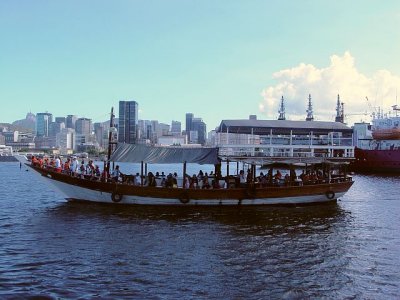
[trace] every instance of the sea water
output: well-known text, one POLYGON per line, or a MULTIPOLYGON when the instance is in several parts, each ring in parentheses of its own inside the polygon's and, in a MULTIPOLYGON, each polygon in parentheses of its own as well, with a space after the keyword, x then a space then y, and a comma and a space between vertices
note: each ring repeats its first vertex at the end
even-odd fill
MULTIPOLYGON (((297 207, 151 207, 70 203, 41 178, 18 163, 0 163, 0 298, 24 298, 34 296, 67 299, 71 298, 148 299, 267 299, 271 298, 298 299, 318 299, 322 298, 341 299, 400 299, 400 198, 399 193, 400 177, 354 175, 355 183, 348 193, 335 204, 297 207)), ((179 172, 175 166, 165 166, 151 171, 179 172)), ((130 172, 141 172, 136 165, 130 172)), ((202 171, 212 171, 211 167, 204 166, 202 171)), ((197 171, 189 169, 191 174, 197 171)))

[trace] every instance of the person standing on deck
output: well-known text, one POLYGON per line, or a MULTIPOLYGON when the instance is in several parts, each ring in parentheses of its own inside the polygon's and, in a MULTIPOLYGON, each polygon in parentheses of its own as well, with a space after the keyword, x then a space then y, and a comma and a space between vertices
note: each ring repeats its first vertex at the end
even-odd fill
POLYGON ((62 170, 61 165, 61 161, 59 156, 57 156, 55 160, 55 165, 54 165, 56 172, 61 173, 61 168, 62 170))
POLYGON ((239 183, 241 187, 244 187, 246 184, 246 178, 244 174, 244 170, 240 170, 239 175, 239 183))
POLYGON ((71 175, 73 176, 77 176, 76 175, 78 168, 78 162, 76 157, 74 156, 71 163, 70 167, 71 171, 71 175))

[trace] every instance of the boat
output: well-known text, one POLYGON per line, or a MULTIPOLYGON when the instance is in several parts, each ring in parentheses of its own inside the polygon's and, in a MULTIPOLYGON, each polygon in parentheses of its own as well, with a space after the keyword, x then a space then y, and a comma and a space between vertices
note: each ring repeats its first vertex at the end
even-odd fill
POLYGON ((395 112, 395 116, 383 116, 381 113, 373 115, 372 124, 368 123, 355 123, 354 128, 355 160, 350 164, 350 169, 357 172, 368 173, 400 173, 400 118, 397 114, 398 110, 397 106, 392 106, 395 112))
MULTIPOLYGON (((269 177, 265 182, 256 179, 256 161, 249 157, 243 157, 241 162, 248 166, 247 170, 250 175, 246 183, 240 182, 238 174, 229 174, 229 160, 227 165, 226 174, 222 175, 220 166, 224 162, 219 154, 219 149, 215 147, 188 148, 184 147, 157 147, 138 144, 119 144, 113 141, 111 131, 109 137, 109 148, 107 160, 102 177, 83 175, 75 176, 50 166, 45 166, 33 160, 27 165, 44 179, 64 194, 69 201, 83 201, 120 204, 153 205, 205 205, 209 206, 263 205, 307 204, 332 202, 343 196, 353 184, 353 178, 346 173, 346 164, 329 161, 327 158, 320 158, 316 161, 305 163, 297 159, 277 160, 270 158, 270 173, 282 167, 290 170, 291 176, 283 179, 269 177), (150 176, 147 172, 147 164, 169 164, 182 163, 182 177, 172 187, 146 185, 150 176), (211 164, 215 166, 215 170, 211 188, 189 187, 185 184, 186 178, 186 168, 188 163, 205 164, 211 164), (109 178, 111 162, 141 163, 141 172, 139 181, 135 180, 129 180, 130 174, 123 180, 109 178), (300 181, 296 175, 292 176, 294 169, 307 167, 310 174, 317 174, 317 169, 320 177, 308 178, 300 181)), ((112 126, 113 112, 110 124, 112 126)))

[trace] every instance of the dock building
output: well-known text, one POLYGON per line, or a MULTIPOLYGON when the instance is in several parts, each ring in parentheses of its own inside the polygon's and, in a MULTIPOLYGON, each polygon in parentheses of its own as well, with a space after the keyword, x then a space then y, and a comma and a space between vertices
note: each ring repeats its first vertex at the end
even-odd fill
MULTIPOLYGON (((252 116, 248 119, 222 120, 216 131, 214 138, 214 146, 219 147, 219 154, 227 159, 233 158, 237 159, 262 161, 275 160, 311 161, 324 159, 335 160, 354 160, 353 130, 342 122, 314 121, 312 110, 311 95, 308 100, 307 116, 305 121, 286 120, 285 116, 283 98, 282 99, 279 111, 279 116, 277 120, 258 120, 252 116)), ((344 114, 342 109, 339 114, 344 114)))

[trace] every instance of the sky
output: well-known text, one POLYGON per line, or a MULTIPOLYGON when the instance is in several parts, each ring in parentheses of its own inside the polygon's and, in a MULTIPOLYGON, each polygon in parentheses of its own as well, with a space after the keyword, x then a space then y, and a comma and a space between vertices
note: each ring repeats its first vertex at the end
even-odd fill
POLYGON ((181 121, 183 130, 187 111, 204 120, 208 131, 218 126, 223 119, 247 119, 252 113, 260 119, 277 119, 280 97, 285 99, 286 119, 305 119, 309 93, 312 98, 315 120, 333 121, 338 93, 344 103, 347 122, 369 121, 370 114, 379 106, 388 111, 400 96, 400 1, 396 0, 337 0, 289 0, 146 0, 82 1, 34 0, 0 0, 0 124, 25 118, 26 113, 49 112, 56 116, 76 115, 91 118, 94 122, 107 120, 112 106, 118 111, 118 100, 136 100, 139 105, 139 119, 154 120, 169 124, 174 120, 181 121))

